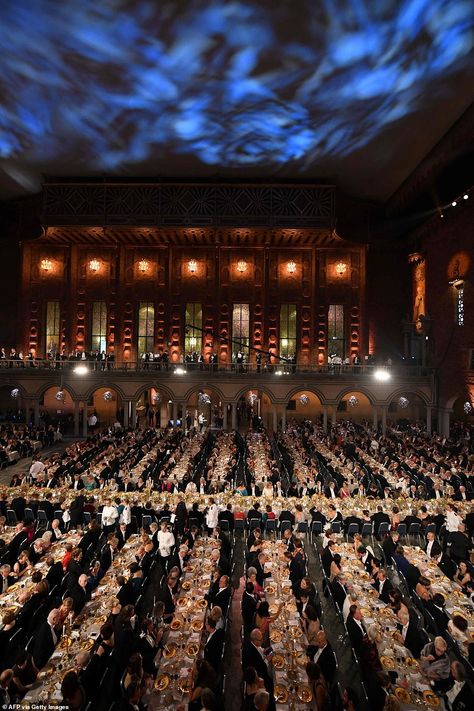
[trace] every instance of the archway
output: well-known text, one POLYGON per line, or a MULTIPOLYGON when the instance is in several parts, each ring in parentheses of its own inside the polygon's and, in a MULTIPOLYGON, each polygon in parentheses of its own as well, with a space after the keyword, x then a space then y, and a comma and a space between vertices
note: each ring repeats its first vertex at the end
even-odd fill
POLYGON ((156 385, 154 385, 140 391, 136 400, 136 406, 137 424, 142 427, 146 427, 167 428, 169 422, 172 418, 172 402, 169 391, 156 385))
POLYGON ((88 422, 88 432, 93 431, 98 427, 108 427, 114 424, 117 420, 123 424, 126 424, 125 420, 124 405, 122 398, 116 389, 109 387, 99 387, 91 393, 87 402, 86 411, 88 422), (91 419, 94 414, 97 419, 97 423, 92 425, 93 420, 91 419))
POLYGON ((318 395, 310 390, 300 390, 291 394, 290 398, 286 404, 286 422, 293 420, 300 422, 304 420, 310 420, 314 422, 323 416, 324 408, 318 395))
POLYGON ((237 422, 236 424, 237 428, 246 430, 250 429, 258 431, 263 428, 272 429, 274 416, 274 406, 268 394, 264 390, 257 388, 241 392, 237 404, 236 415, 237 422))
POLYGON ((387 415, 387 420, 392 426, 395 425, 402 429, 408 426, 410 423, 422 421, 424 428, 427 418, 427 408, 426 401, 417 393, 413 391, 407 390, 395 394, 391 399, 388 406, 387 415))
POLYGON ((0 386, 0 422, 10 422, 25 423, 26 420, 30 421, 30 412, 27 412, 27 404, 24 395, 24 391, 20 386, 13 384, 0 386))
POLYGON ((184 418, 186 429, 193 427, 200 430, 209 427, 212 429, 222 429, 224 422, 227 418, 224 412, 224 406, 221 395, 217 390, 209 387, 203 387, 192 391, 188 396, 185 409, 184 418))
POLYGON ((60 426, 61 432, 65 433, 72 432, 74 427, 74 402, 70 393, 66 388, 57 385, 53 385, 45 389, 40 396, 39 403, 39 419, 46 427, 51 424, 60 426))
POLYGON ((345 420, 349 419, 356 422, 371 421, 373 414, 373 406, 367 395, 363 392, 354 390, 344 393, 343 397, 338 401, 335 412, 333 412, 333 421, 345 420))
POLYGON ((452 423, 460 422, 468 424, 474 424, 474 394, 472 395, 468 394, 457 398, 452 405, 452 423))

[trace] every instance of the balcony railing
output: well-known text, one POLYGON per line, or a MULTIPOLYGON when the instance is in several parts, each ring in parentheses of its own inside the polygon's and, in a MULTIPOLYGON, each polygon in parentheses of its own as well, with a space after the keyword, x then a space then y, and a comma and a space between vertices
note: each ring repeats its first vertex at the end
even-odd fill
POLYGON ((116 361, 110 360, 102 361, 82 359, 59 361, 46 359, 24 360, 16 359, 12 360, 4 359, 0 361, 0 373, 20 370, 28 374, 56 371, 70 371, 85 375, 97 372, 134 373, 160 375, 160 377, 179 376, 211 375, 217 377, 251 375, 279 377, 297 375, 358 377, 363 376, 372 376, 376 378, 379 371, 384 371, 395 377, 426 377, 434 374, 434 369, 425 366, 400 363, 393 365, 381 365, 369 364, 310 365, 298 363, 259 365, 252 363, 213 364, 195 363, 174 363, 135 361, 116 361))

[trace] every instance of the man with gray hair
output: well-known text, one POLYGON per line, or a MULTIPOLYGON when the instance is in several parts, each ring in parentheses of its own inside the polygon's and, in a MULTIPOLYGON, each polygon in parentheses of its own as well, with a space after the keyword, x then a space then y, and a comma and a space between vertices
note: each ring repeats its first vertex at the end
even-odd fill
POLYGON ((37 633, 34 638, 34 642, 32 652, 33 661, 37 670, 40 670, 44 667, 54 651, 59 638, 57 627, 59 624, 60 618, 58 609, 54 608, 49 614, 47 618, 39 628, 37 633))
POLYGON ((254 704, 255 708, 259 711, 265 711, 269 708, 270 698, 269 693, 265 690, 259 690, 254 697, 254 704))
POLYGON ((10 565, 5 564, 0 567, 0 593, 5 593, 10 585, 14 584, 15 580, 14 576, 10 575, 11 569, 10 565))
POLYGON ((459 711, 474 707, 474 694, 472 688, 466 680, 466 673, 463 664, 456 660, 451 663, 451 675, 453 679, 453 684, 446 694, 445 701, 445 705, 449 711, 459 711))

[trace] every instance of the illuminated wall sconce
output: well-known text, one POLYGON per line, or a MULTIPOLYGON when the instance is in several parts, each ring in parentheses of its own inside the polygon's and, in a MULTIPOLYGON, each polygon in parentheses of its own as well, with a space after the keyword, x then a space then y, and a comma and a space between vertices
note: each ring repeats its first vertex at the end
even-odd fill
POLYGON ((89 270, 93 273, 97 273, 100 269, 100 261, 96 259, 92 259, 91 261, 90 259, 88 266, 89 266, 89 270))
POLYGON ((347 271, 347 264, 343 262, 338 262, 335 267, 335 271, 338 277, 344 277, 347 271))
POLYGON ((287 263, 287 272, 290 274, 294 274, 296 270, 296 263, 292 260, 287 263))
POLYGON ((138 269, 140 273, 144 274, 148 272, 149 270, 149 266, 150 266, 148 261, 144 259, 143 259, 138 262, 138 269))
POLYGON ((191 274, 195 274, 197 270, 198 266, 197 261, 193 259, 188 262, 188 269, 191 274))
POLYGON ((237 264, 237 271, 240 273, 245 273, 247 270, 247 264, 245 260, 239 260, 237 264))
POLYGON ((53 263, 51 259, 45 258, 46 259, 42 259, 40 264, 42 271, 46 272, 47 273, 51 272, 53 268, 53 263))

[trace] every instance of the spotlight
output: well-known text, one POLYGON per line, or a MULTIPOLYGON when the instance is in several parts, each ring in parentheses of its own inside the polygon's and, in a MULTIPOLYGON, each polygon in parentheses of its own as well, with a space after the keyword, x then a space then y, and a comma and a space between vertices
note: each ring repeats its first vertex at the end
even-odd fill
POLYGON ((442 218, 444 218, 444 213, 441 213, 440 216, 442 218))
POLYGON ((379 381, 381 382, 385 382, 389 380, 390 380, 391 376, 389 372, 387 370, 383 369, 376 369, 374 372, 374 378, 379 381))
POLYGON ((175 373, 179 375, 182 375, 186 373, 186 370, 180 367, 178 367, 175 369, 175 373))
POLYGON ((74 369, 74 373, 78 374, 79 375, 84 375, 88 373, 88 369, 86 365, 77 365, 74 369))
POLYGON ((467 193, 463 195, 463 199, 466 200, 467 200, 469 196, 467 193))
POLYGON ((456 207, 457 203, 458 202, 454 201, 450 204, 454 207, 456 207))

